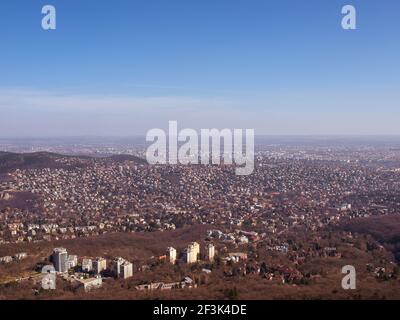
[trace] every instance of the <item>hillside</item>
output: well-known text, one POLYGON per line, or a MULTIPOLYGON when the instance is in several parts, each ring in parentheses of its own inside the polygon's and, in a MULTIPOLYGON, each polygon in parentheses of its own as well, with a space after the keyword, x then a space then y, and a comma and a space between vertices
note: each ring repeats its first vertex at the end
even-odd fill
POLYGON ((148 164, 146 160, 136 156, 130 155, 113 155, 109 157, 108 158, 116 162, 122 162, 129 161, 134 162, 138 164, 148 164))
POLYGON ((52 169, 63 168, 67 168, 71 166, 81 166, 85 164, 85 160, 100 160, 109 159, 118 163, 126 161, 131 161, 140 164, 147 164, 146 160, 130 155, 115 155, 107 157, 97 158, 92 158, 88 156, 73 156, 63 155, 47 152, 24 153, 20 154, 19 153, 3 152, 0 151, 0 176, 13 170, 20 169, 41 169, 48 168, 52 169), (77 160, 72 163, 63 160, 77 160))
POLYGON ((387 216, 383 216, 363 218, 355 219, 342 225, 341 228, 347 231, 371 235, 378 241, 382 243, 386 248, 394 253, 397 260, 400 261, 400 215, 389 215, 387 216))
POLYGON ((63 158, 64 156, 46 152, 42 152, 21 154, 5 152, 0 152, 0 173, 6 173, 13 170, 18 169, 31 169, 54 168, 61 168, 66 166, 56 160, 63 158))

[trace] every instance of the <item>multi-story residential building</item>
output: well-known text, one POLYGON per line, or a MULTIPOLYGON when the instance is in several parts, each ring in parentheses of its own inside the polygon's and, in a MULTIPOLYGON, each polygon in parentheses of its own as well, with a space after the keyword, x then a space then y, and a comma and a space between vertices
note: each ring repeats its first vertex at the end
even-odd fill
POLYGON ((199 259, 200 253, 200 244, 196 242, 193 242, 189 245, 193 247, 193 253, 195 262, 199 259))
POLYGON ((121 266, 125 260, 123 258, 119 257, 117 258, 116 258, 112 261, 112 265, 111 268, 114 275, 117 279, 119 277, 120 271, 121 266))
POLYGON ((215 254, 215 246, 211 243, 210 243, 206 245, 206 258, 207 260, 212 262, 214 260, 215 254))
POLYGON ((132 277, 133 273, 133 264, 128 261, 120 257, 115 259, 112 263, 112 269, 115 277, 120 278, 126 279, 127 278, 132 277))
POLYGON ((100 274, 104 269, 105 271, 107 267, 106 260, 106 259, 99 257, 93 261, 93 269, 96 274, 100 274))
POLYGON ((196 242, 192 242, 185 250, 184 254, 184 258, 185 262, 189 264, 197 262, 200 251, 200 245, 196 242))
POLYGON ((85 258, 82 261, 82 269, 84 272, 88 272, 92 271, 93 267, 93 264, 91 259, 85 258))
POLYGON ((78 256, 76 255, 69 255, 67 261, 67 265, 68 269, 71 269, 76 267, 78 262, 78 256))
POLYGON ((57 272, 63 272, 63 273, 68 271, 68 263, 67 265, 68 255, 67 250, 64 248, 55 248, 53 251, 53 256, 52 254, 53 262, 54 266, 57 272))
POLYGON ((133 264, 127 261, 126 261, 121 265, 120 269, 120 273, 119 277, 123 279, 125 279, 129 278, 133 276, 133 264))
POLYGON ((174 264, 175 264, 177 255, 177 253, 176 249, 172 247, 168 247, 167 250, 167 258, 169 263, 174 264))

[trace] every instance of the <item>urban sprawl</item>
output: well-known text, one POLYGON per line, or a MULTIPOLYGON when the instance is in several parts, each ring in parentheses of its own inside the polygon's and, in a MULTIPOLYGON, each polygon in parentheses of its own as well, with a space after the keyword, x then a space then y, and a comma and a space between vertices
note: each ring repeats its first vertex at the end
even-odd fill
MULTIPOLYGON (((127 146, 75 146, 73 156, 63 156, 50 153, 36 153, 44 163, 16 166, 0 174, 0 246, 30 245, 99 237, 121 233, 138 234, 175 232, 188 227, 205 226, 199 238, 183 243, 177 249, 168 243, 154 255, 134 261, 131 257, 107 256, 78 256, 65 247, 58 247, 36 261, 36 267, 28 277, 18 276, 13 281, 39 281, 43 276, 40 269, 46 265, 54 266, 58 278, 68 284, 83 287, 85 292, 102 287, 104 281, 124 281, 149 269, 157 270, 162 265, 169 265, 175 278, 168 282, 161 278, 145 281, 139 277, 133 282, 133 288, 138 291, 197 288, 208 285, 208 278, 214 273, 223 278, 257 276, 260 280, 283 285, 308 286, 327 276, 323 268, 309 269, 308 263, 317 259, 340 261, 354 254, 353 250, 360 250, 368 254, 362 264, 363 270, 376 280, 398 281, 399 270, 397 253, 370 236, 355 232, 350 227, 353 221, 398 215, 400 207, 400 149, 395 146, 374 145, 363 143, 348 145, 336 143, 328 147, 323 144, 274 144, 257 144, 254 174, 247 176, 236 176, 234 165, 149 165, 138 160, 145 152, 141 149, 131 149, 127 146)), ((0 267, 20 263, 34 252, 17 252, 0 257, 0 267)), ((46 150, 72 154, 71 147, 54 146, 46 150)), ((239 294, 233 289, 226 294, 231 298, 239 294)), ((12 163, 15 153, 4 153, 12 163)), ((36 152, 22 148, 16 152, 36 152)))

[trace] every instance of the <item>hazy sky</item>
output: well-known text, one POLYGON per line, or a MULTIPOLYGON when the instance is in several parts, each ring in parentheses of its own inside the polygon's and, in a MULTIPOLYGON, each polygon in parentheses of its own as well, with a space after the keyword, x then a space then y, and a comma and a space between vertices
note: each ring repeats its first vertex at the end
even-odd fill
POLYGON ((145 134, 148 129, 157 127, 166 128, 169 120, 178 120, 179 127, 208 128, 254 128, 258 134, 400 134, 400 2, 396 0, 189 0, 83 0, 28 0, 0 0, 0 136, 120 135, 145 134), (53 4, 57 10, 57 31, 44 31, 41 27, 41 9, 44 4, 53 4), (357 8, 357 30, 346 31, 341 28, 341 7, 348 3, 357 8))

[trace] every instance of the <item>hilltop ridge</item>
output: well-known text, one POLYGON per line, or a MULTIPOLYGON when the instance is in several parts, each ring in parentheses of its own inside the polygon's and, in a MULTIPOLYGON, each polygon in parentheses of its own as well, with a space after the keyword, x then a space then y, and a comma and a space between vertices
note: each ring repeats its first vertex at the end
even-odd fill
POLYGON ((19 153, 0 151, 0 174, 3 173, 3 174, 16 169, 41 169, 48 168, 53 169, 62 168, 66 168, 71 166, 62 161, 64 159, 76 159, 77 161, 76 165, 84 165, 84 160, 105 160, 109 159, 116 162, 132 161, 138 164, 147 164, 146 160, 132 155, 115 155, 99 157, 98 158, 82 155, 64 155, 55 153, 47 152, 19 153))

